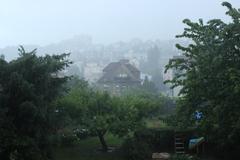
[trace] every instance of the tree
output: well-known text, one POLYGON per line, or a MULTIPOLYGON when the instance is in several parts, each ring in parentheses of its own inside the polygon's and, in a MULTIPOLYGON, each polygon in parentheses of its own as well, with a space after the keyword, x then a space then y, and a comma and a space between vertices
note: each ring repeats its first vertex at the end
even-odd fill
POLYGON ((108 146, 104 136, 108 133, 111 133, 118 136, 123 137, 134 131, 138 127, 140 127, 142 122, 140 116, 139 112, 135 106, 130 106, 130 104, 126 102, 120 97, 116 97, 110 96, 107 92, 95 91, 87 85, 85 82, 80 80, 70 91, 66 96, 58 100, 57 104, 59 113, 67 114, 67 116, 71 118, 71 125, 75 125, 76 127, 80 127, 86 129, 90 131, 92 135, 97 135, 102 146, 102 151, 108 151, 108 146))
POLYGON ((104 135, 112 128, 112 124, 113 126, 115 121, 114 107, 116 106, 112 106, 112 104, 110 96, 106 93, 105 93, 98 92, 94 93, 94 98, 91 98, 89 102, 89 106, 85 109, 87 109, 86 112, 87 116, 84 117, 84 125, 92 132, 96 134, 99 138, 100 142, 101 142, 103 151, 107 151, 108 149, 107 143, 106 142, 104 138, 104 135))
POLYGON ((157 93, 157 89, 155 85, 152 81, 149 80, 147 76, 145 76, 145 78, 143 82, 143 85, 141 87, 142 89, 148 92, 153 93, 157 93))
POLYGON ((177 44, 177 48, 183 51, 185 58, 173 60, 170 60, 169 64, 165 67, 168 69, 172 68, 184 71, 170 82, 175 86, 183 86, 183 87, 180 93, 181 95, 178 112, 179 120, 183 126, 197 126, 205 132, 213 142, 217 143, 219 147, 225 147, 234 150, 239 146, 240 140, 240 109, 239 105, 240 101, 240 51, 240 11, 232 7, 230 3, 225 2, 221 5, 228 7, 226 14, 230 16, 232 20, 229 24, 217 19, 210 20, 206 25, 201 19, 196 23, 187 19, 183 21, 188 27, 184 30, 183 34, 176 37, 190 38, 193 43, 185 47, 177 44), (195 112, 200 112, 203 116, 201 120, 197 120, 195 117, 195 112))
POLYGON ((0 59, 4 60, 5 58, 5 56, 4 55, 0 55, 0 59))
POLYGON ((38 57, 36 54, 36 49, 30 52, 26 52, 22 46, 19 49, 19 55, 20 57, 15 60, 8 62, 0 58, 0 85, 1 83, 0 99, 0 159, 4 159, 8 160, 13 159, 20 160, 37 160, 50 158, 49 146, 50 147, 48 138, 52 131, 54 126, 51 122, 51 117, 55 111, 50 105, 54 99, 60 95, 63 89, 63 84, 67 81, 68 77, 59 77, 57 74, 71 63, 65 59, 68 54, 54 55, 47 55, 43 57, 38 57))
POLYGON ((161 66, 162 66, 160 62, 161 56, 159 47, 155 45, 156 46, 151 46, 153 47, 148 50, 147 61, 147 62, 143 68, 143 72, 144 71, 149 74, 152 75, 152 81, 155 85, 155 87, 157 90, 158 91, 165 91, 166 89, 166 87, 163 82, 162 70, 161 66))

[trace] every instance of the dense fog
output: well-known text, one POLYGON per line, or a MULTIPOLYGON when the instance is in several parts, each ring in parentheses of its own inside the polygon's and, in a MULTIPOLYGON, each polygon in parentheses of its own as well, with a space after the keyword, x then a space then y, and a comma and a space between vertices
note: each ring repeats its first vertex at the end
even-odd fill
MULTIPOLYGON (((102 44, 108 44, 120 41, 130 41, 131 39, 138 38, 145 41, 158 39, 163 40, 169 40, 174 39, 175 35, 181 33, 184 26, 181 21, 186 18, 194 20, 202 18, 206 21, 213 18, 220 18, 224 20, 230 20, 224 14, 226 9, 220 6, 222 0, 200 0, 196 1, 188 0, 170 0, 166 1, 156 0, 50 0, 40 0, 36 1, 28 0, 1 0, 0 5, 0 17, 1 21, 0 32, 0 49, 7 46, 24 45, 39 45, 43 46, 58 42, 79 35, 86 34, 92 36, 94 42, 102 44)), ((239 0, 229 0, 232 5, 237 6, 240 4, 239 0)))
POLYGON ((155 160, 240 160, 240 142, 240 0, 172 0, 0 0, 0 160, 155 160))

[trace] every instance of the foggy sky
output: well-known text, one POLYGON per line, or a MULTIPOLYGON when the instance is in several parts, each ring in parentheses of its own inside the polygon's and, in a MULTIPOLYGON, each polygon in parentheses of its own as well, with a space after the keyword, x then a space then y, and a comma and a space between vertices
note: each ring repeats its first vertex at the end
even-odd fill
MULTIPOLYGON (((11 45, 28 44, 32 44, 45 45, 54 42, 73 37, 75 35, 87 34, 92 36, 94 41, 98 43, 108 43, 121 40, 125 41, 134 38, 140 38, 144 40, 149 39, 160 39, 165 40, 174 38, 176 34, 182 33, 184 25, 181 23, 184 18, 195 20, 202 18, 206 21, 213 18, 220 18, 224 20, 229 20, 225 15, 226 8, 221 6, 222 0, 0 0, 0 48, 11 45)), ((240 8, 240 0, 228 0, 235 8, 240 8)))

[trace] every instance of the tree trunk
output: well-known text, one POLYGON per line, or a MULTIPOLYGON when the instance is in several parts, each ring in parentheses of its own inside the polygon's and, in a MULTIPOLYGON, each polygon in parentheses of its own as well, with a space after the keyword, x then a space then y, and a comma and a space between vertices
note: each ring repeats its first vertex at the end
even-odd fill
POLYGON ((103 152, 107 152, 108 148, 108 147, 104 138, 104 134, 103 134, 99 132, 98 131, 98 136, 101 143, 103 152))

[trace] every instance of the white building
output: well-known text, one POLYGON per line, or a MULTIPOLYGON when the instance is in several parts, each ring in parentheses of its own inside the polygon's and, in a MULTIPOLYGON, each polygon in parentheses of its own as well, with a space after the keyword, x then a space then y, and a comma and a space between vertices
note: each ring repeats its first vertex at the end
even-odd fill
POLYGON ((98 79, 102 76, 103 72, 102 71, 104 67, 103 65, 96 63, 95 63, 91 62, 93 63, 88 63, 84 66, 84 70, 83 75, 85 79, 86 80, 90 83, 94 83, 98 81, 98 79))
MULTIPOLYGON (((170 69, 165 73, 163 75, 163 79, 164 81, 168 80, 172 80, 177 74, 180 74, 184 71, 174 69, 170 69)), ((174 97, 178 97, 179 95, 179 93, 182 88, 182 86, 176 86, 178 87, 174 87, 174 88, 169 90, 169 93, 167 93, 168 95, 174 97)), ((174 56, 173 59, 185 59, 185 57, 183 56, 174 56)), ((170 89, 171 85, 172 84, 167 84, 170 89)))

